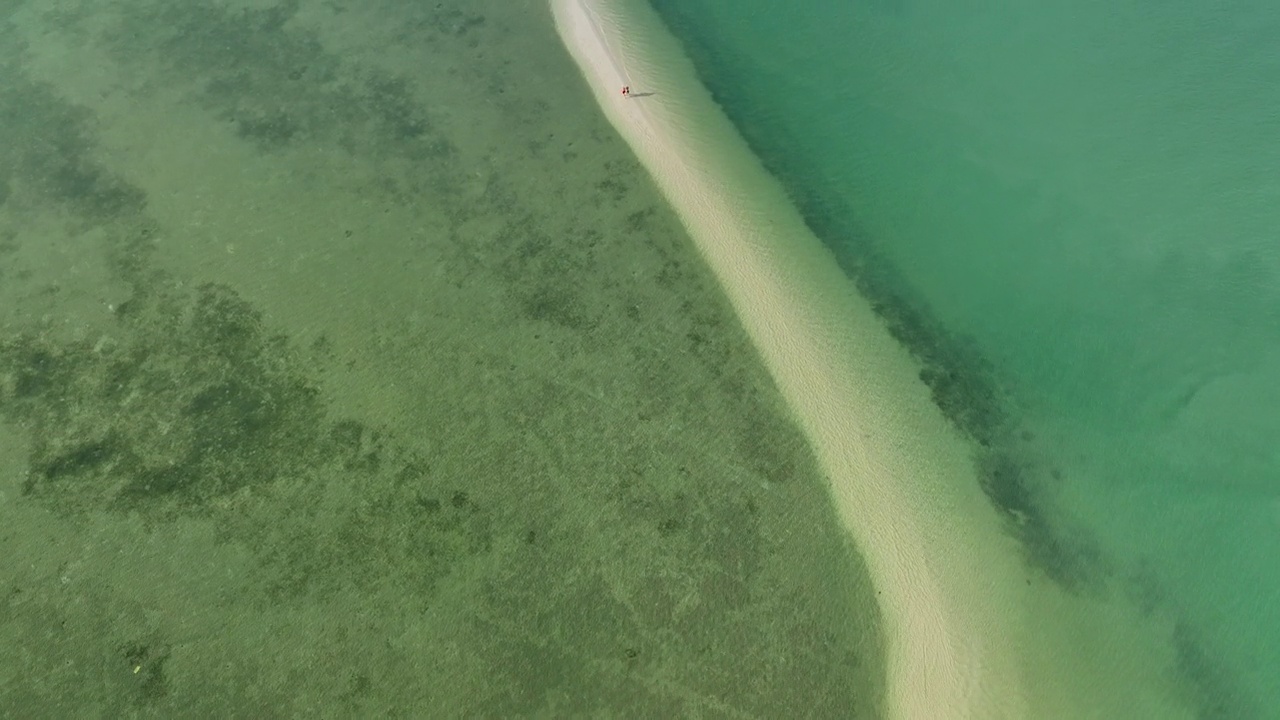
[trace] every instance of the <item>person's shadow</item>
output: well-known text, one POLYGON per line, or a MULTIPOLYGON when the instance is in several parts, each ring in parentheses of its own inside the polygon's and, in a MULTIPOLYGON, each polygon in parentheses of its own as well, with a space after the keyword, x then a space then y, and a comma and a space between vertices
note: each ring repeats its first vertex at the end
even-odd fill
POLYGON ((641 93, 629 93, 628 97, 638 98, 649 97, 655 95, 655 92, 643 92, 641 93))

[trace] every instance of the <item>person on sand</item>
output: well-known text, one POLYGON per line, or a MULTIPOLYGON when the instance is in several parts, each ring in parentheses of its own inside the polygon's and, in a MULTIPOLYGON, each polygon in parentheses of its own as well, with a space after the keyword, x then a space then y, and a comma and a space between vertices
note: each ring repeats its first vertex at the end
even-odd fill
POLYGON ((625 96, 629 96, 630 94, 630 89, 629 85, 624 85, 622 88, 622 95, 625 96))

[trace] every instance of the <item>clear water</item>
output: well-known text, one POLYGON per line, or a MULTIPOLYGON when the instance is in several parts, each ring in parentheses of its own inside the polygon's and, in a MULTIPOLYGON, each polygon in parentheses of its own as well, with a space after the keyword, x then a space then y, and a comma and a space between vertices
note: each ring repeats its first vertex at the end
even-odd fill
POLYGON ((547 3, 503 0, 221 2, 6 0, 0 13, 0 718, 683 718, 878 717, 885 668, 876 595, 831 506, 822 472, 694 245, 599 108, 556 32, 547 3))
POLYGON ((1054 525, 1083 531, 1095 572, 1178 622, 1185 669, 1199 686, 1205 716, 1280 717, 1280 233, 1280 6, 1256 0, 1222 3, 1123 1, 1115 2, 969 3, 905 0, 722 3, 709 0, 654 0, 654 5, 688 48, 717 99, 804 208, 816 230, 874 293, 927 314, 933 339, 952 346, 931 356, 959 364, 981 356, 1019 437, 1051 472, 1029 475, 1030 492, 1053 501, 1054 525))

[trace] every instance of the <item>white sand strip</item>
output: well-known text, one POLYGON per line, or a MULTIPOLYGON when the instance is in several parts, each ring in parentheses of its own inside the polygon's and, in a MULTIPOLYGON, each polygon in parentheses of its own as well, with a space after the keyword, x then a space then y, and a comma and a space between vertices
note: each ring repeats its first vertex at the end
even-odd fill
POLYGON ((869 564, 880 602, 888 651, 887 709, 892 717, 913 719, 976 718, 1182 717, 1163 678, 1172 654, 1135 630, 1137 613, 1076 598, 1030 572, 980 488, 968 448, 932 402, 912 358, 894 340, 847 279, 697 80, 693 67, 648 5, 640 0, 551 0, 559 32, 606 114, 665 193, 718 278, 808 438, 830 482, 837 512, 869 564), (622 85, 631 85, 632 98, 621 95, 622 85))
POLYGON ((995 531, 995 520, 970 471, 965 448, 932 404, 911 359, 890 336, 770 178, 701 88, 677 47, 650 22, 638 22, 631 7, 625 19, 605 3, 588 0, 552 0, 559 30, 610 119, 667 195, 716 274, 810 440, 829 479, 842 518, 869 562, 880 597, 890 647, 889 708, 897 718, 1014 717, 1023 715, 1014 657, 999 630, 1016 609, 1009 587, 996 587, 989 578, 1004 576, 1014 588, 1021 577, 1009 543, 995 531), (634 93, 654 96, 622 97, 621 86, 630 84, 634 93))

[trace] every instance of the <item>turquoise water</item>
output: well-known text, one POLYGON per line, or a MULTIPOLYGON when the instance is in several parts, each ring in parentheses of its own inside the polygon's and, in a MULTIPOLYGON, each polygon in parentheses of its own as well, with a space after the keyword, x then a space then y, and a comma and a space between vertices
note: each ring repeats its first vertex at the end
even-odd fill
POLYGON ((997 505, 1045 513, 1043 536, 1027 538, 1052 575, 1099 591, 1124 593, 1176 624, 1184 671, 1206 717, 1280 717, 1280 237, 1280 8, 1264 2, 954 3, 901 1, 781 3, 654 0, 654 4, 686 46, 717 99, 802 207, 811 224, 924 361, 938 400, 974 438, 1026 469, 1012 486, 990 490, 997 505))

